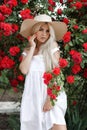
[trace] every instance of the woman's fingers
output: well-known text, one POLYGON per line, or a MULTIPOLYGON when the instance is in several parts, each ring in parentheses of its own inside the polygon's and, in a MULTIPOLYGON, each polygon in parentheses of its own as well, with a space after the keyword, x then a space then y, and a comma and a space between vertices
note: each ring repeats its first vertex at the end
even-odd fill
POLYGON ((30 36, 27 38, 30 44, 30 46, 36 46, 36 44, 34 40, 35 40, 36 36, 36 34, 35 34, 31 36, 30 36))
POLYGON ((50 102, 51 101, 47 101, 44 105, 43 107, 43 111, 46 112, 46 111, 50 111, 53 107, 50 102))

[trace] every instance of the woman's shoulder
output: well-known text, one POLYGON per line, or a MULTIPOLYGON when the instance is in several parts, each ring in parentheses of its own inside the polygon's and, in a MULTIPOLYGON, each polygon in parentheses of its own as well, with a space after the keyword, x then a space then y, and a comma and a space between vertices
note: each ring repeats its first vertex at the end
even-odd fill
POLYGON ((60 47, 57 42, 54 42, 53 44, 53 48, 51 50, 52 53, 56 53, 55 52, 60 50, 60 47))

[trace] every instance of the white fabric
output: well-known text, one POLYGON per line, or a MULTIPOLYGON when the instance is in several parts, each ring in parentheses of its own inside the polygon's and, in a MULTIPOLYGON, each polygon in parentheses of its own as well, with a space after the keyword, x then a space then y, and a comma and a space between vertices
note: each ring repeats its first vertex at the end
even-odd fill
POLYGON ((58 100, 52 110, 51 110, 47 112, 43 112, 43 106, 45 102, 47 94, 47 88, 43 81, 43 74, 45 71, 45 66, 44 62, 43 57, 42 55, 35 55, 37 56, 33 56, 31 63, 30 69, 29 73, 26 76, 24 90, 22 97, 21 105, 21 109, 20 116, 21 126, 20 130, 50 130, 55 122, 55 124, 58 124, 65 125, 66 123, 64 117, 66 111, 67 105, 67 99, 66 95, 64 91, 58 96, 58 100))
POLYGON ((55 52, 60 50, 60 47, 55 47, 57 48, 53 48, 51 51, 52 54, 56 53, 55 52))

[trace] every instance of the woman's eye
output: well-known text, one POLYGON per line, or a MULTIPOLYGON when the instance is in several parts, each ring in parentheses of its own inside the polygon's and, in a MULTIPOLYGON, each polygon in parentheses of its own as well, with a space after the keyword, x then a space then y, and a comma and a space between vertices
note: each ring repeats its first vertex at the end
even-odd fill
POLYGON ((49 30, 45 31, 48 32, 49 32, 49 30))
POLYGON ((43 31, 42 27, 41 29, 40 27, 39 31, 43 31))

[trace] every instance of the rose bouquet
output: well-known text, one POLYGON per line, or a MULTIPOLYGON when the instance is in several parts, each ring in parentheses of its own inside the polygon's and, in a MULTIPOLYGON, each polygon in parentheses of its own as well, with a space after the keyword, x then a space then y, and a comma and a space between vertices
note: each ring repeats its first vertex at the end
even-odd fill
POLYGON ((47 86, 47 93, 49 96, 52 104, 54 107, 56 100, 57 102, 57 98, 60 93, 60 92, 64 90, 63 86, 64 82, 64 76, 60 68, 58 67, 53 68, 51 71, 49 71, 45 72, 43 76, 44 80, 44 82, 47 86))

